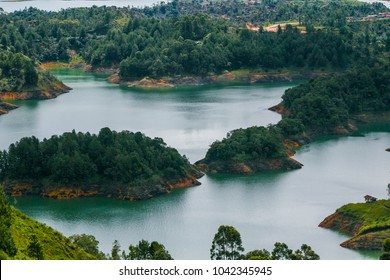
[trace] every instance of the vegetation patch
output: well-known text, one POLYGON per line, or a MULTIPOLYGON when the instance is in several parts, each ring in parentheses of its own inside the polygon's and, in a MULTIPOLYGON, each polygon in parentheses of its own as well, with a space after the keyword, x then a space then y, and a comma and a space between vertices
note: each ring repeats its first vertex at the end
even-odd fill
POLYGON ((121 199, 145 199, 159 194, 166 193, 177 187, 187 187, 201 184, 197 180, 202 174, 191 165, 186 158, 182 156, 174 149, 169 147, 159 138, 152 139, 138 132, 134 133, 126 131, 120 132, 112 131, 108 128, 102 128, 98 135, 87 133, 76 133, 75 131, 40 141, 34 137, 27 137, 14 144, 10 145, 8 151, 3 151, 0 155, 0 178, 4 183, 6 191, 11 194, 38 194, 50 197, 65 198, 102 195, 121 199))
POLYGON ((328 228, 340 231, 354 236, 350 239, 342 243, 341 246, 354 249, 381 250, 384 240, 390 237, 390 200, 379 200, 375 202, 350 204, 345 205, 335 211, 336 212, 328 217, 320 223, 320 227, 328 228))

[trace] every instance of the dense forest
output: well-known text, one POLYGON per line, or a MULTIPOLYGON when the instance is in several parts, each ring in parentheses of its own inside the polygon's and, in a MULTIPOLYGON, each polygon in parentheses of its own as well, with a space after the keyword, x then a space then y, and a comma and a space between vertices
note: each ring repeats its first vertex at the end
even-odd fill
POLYGON ((378 22, 352 23, 345 22, 345 16, 362 16, 388 10, 381 4, 370 5, 358 2, 351 3, 328 1, 307 2, 295 1, 263 1, 259 3, 248 4, 240 1, 218 1, 205 5, 198 1, 175 1, 141 9, 130 8, 100 7, 67 9, 57 12, 45 12, 32 8, 0 15, 0 48, 14 52, 20 52, 37 62, 56 61, 68 61, 75 55, 94 67, 110 67, 119 68, 122 79, 138 78, 146 76, 156 77, 178 75, 204 75, 245 68, 264 71, 289 67, 312 70, 320 68, 336 70, 355 65, 383 63, 382 53, 389 48, 388 34, 390 30, 389 23, 386 19, 378 22), (305 34, 301 34, 302 29, 288 24, 285 29, 277 32, 254 32, 246 29, 245 23, 254 21, 250 17, 254 17, 261 22, 271 22, 299 20, 305 34))
POLYGON ((38 81, 38 74, 33 62, 29 58, 24 55, 20 53, 13 53, 9 51, 0 51, 0 92, 9 91, 20 91, 25 88, 29 87, 33 87, 37 85, 38 81))
POLYGON ((271 159, 288 157, 293 151, 294 147, 290 144, 294 142, 305 143, 318 136, 333 134, 343 134, 351 132, 351 122, 358 120, 357 115, 364 113, 378 114, 388 111, 390 107, 390 86, 388 82, 390 77, 390 71, 386 68, 360 68, 356 70, 351 70, 341 74, 336 74, 321 78, 314 79, 295 87, 288 89, 282 97, 283 102, 272 109, 282 113, 283 119, 275 125, 271 125, 267 127, 254 127, 237 129, 228 133, 227 137, 220 141, 216 141, 212 144, 207 152, 205 159, 199 162, 209 164, 218 161, 245 163, 255 160, 271 159))
POLYGON ((223 17, 238 26, 243 26, 249 22, 258 26, 265 26, 279 22, 292 21, 296 21, 303 25, 312 25, 334 27, 340 27, 346 24, 346 17, 364 17, 368 15, 388 11, 388 9, 382 3, 374 3, 370 4, 354 0, 345 0, 341 1, 323 0, 306 1, 292 0, 258 0, 250 1, 234 0, 214 1, 192 0, 177 0, 150 7, 143 8, 142 11, 145 15, 161 18, 165 18, 171 16, 180 16, 201 13, 209 15, 213 17, 223 17))
POLYGON ((10 145, 8 151, 3 151, 0 156, 0 180, 5 182, 6 190, 11 188, 17 182, 26 182, 33 186, 29 193, 47 193, 46 187, 54 191, 60 187, 69 186, 89 191, 93 190, 92 195, 110 195, 114 197, 132 199, 147 198, 157 194, 169 192, 175 183, 187 180, 189 185, 198 184, 194 177, 199 175, 189 163, 187 159, 183 157, 174 149, 169 147, 159 138, 152 139, 138 132, 134 133, 126 131, 118 132, 112 131, 108 128, 103 128, 97 135, 88 133, 76 133, 75 131, 40 141, 34 137, 22 138, 19 142, 10 145))
POLYGON ((357 114, 370 112, 377 113, 388 111, 390 107, 390 87, 389 83, 390 75, 390 71, 386 68, 361 68, 354 70, 350 70, 345 73, 324 78, 315 79, 286 91, 282 98, 283 100, 281 105, 284 107, 284 119, 292 119, 305 125, 305 130, 315 134, 325 134, 332 133, 336 127, 346 127, 352 118, 357 114))

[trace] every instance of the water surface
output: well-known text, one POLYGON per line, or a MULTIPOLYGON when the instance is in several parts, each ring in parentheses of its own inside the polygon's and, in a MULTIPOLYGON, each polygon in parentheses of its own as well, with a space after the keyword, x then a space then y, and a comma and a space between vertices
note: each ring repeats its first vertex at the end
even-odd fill
MULTIPOLYGON (((353 259, 376 258, 378 254, 348 250, 339 246, 347 237, 336 232, 319 228, 318 224, 327 216, 346 203, 363 201, 363 196, 369 194, 384 199, 389 178, 390 156, 384 150, 390 146, 390 126, 366 126, 359 136, 324 139, 301 148, 294 157, 305 165, 302 169, 289 172, 273 172, 250 176, 224 175, 212 175, 204 176, 199 187, 177 190, 170 194, 143 201, 133 202, 112 200, 104 198, 90 198, 58 201, 39 197, 27 197, 17 198, 16 207, 31 216, 53 227, 66 235, 85 233, 94 235, 100 242, 100 248, 107 254, 116 238, 126 250, 129 244, 136 244, 140 239, 156 240, 164 244, 175 259, 208 259, 212 239, 220 224, 232 225, 241 233, 245 249, 250 250, 264 248, 271 250, 275 242, 285 242, 295 250, 303 243, 309 244, 324 259, 353 259)), ((212 142, 223 137, 228 131, 236 128, 276 123, 281 116, 266 109, 278 103, 285 89, 294 84, 278 84, 247 86, 208 87, 170 91, 134 91, 107 83, 105 77, 82 73, 72 70, 56 71, 57 76, 74 89, 70 92, 52 100, 38 101, 19 101, 20 108, 0 117, 0 149, 5 149, 10 144, 24 136, 34 135, 40 139, 72 130, 96 132, 104 125, 116 130, 141 131, 147 135, 161 137, 170 145, 189 157, 191 162, 201 159, 212 142)))

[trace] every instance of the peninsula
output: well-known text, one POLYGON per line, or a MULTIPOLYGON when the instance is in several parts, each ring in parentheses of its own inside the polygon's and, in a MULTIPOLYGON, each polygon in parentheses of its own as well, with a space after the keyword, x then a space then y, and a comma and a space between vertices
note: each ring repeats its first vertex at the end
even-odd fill
POLYGON ((390 200, 379 200, 365 203, 361 203, 347 204, 336 210, 336 212, 323 220, 319 226, 325 228, 331 229, 345 233, 346 233, 352 236, 350 239, 342 243, 341 246, 352 249, 373 250, 381 250, 384 240, 390 237, 390 200))
POLYGON ((15 100, 40 99, 49 99, 54 98, 63 93, 67 92, 71 89, 48 72, 43 71, 35 66, 33 61, 28 57, 20 53, 16 53, 8 51, 0 51, 0 115, 4 114, 18 107, 6 101, 15 100))

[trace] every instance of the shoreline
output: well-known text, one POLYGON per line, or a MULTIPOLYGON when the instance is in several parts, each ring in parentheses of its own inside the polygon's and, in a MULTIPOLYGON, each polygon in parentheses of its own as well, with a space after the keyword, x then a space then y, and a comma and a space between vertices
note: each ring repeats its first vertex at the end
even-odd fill
POLYGON ((351 236, 340 244, 341 247, 358 250, 364 250, 381 251, 384 240, 390 237, 390 200, 379 200, 374 202, 356 203, 347 204, 339 208, 335 212, 324 219, 318 226, 324 228, 329 229, 348 234, 351 236), (387 223, 383 217, 387 218, 387 223))
POLYGON ((266 83, 277 83, 307 80, 320 77, 325 77, 337 71, 301 70, 303 71, 295 70, 283 69, 279 71, 270 72, 245 69, 234 70, 219 74, 212 74, 204 76, 192 75, 163 76, 159 77, 125 78, 121 78, 119 74, 119 68, 115 67, 94 67, 84 62, 78 63, 45 62, 39 65, 42 70, 69 69, 77 69, 83 72, 89 73, 104 74, 110 75, 107 79, 108 82, 124 86, 128 88, 143 89, 165 89, 187 87, 193 87, 213 85, 249 84, 266 83))
POLYGON ((37 82, 39 83, 36 87, 29 89, 22 90, 18 92, 0 92, 0 116, 6 114, 10 111, 18 108, 19 107, 9 102, 13 100, 41 100, 52 99, 57 97, 62 94, 69 92, 72 88, 66 85, 61 81, 53 77, 49 78, 51 79, 45 80, 47 79, 37 82))
POLYGON ((127 185, 113 181, 114 182, 106 181, 92 184, 86 183, 80 183, 58 184, 50 182, 31 180, 19 180, 8 182, 3 182, 4 186, 5 192, 12 197, 17 197, 35 195, 59 200, 66 199, 70 199, 86 197, 105 197, 120 200, 126 200, 133 201, 150 199, 156 196, 171 193, 174 189, 196 187, 202 184, 197 180, 205 175, 194 168, 185 177, 169 181, 161 181, 144 185, 127 185))
POLYGON ((157 78, 145 77, 141 79, 127 80, 121 79, 118 73, 112 74, 107 80, 112 83, 122 85, 128 88, 145 89, 166 89, 186 87, 193 87, 213 85, 224 85, 245 84, 247 85, 265 83, 278 83, 300 81, 329 75, 329 72, 321 71, 291 71, 270 73, 264 72, 252 72, 246 69, 244 70, 235 70, 221 74, 216 74, 205 76, 186 75, 174 77, 165 77, 157 78))

